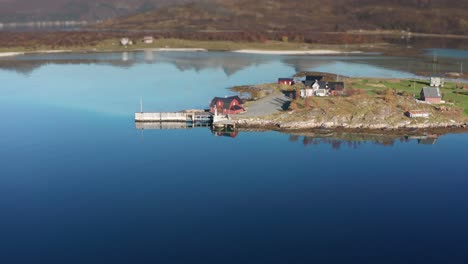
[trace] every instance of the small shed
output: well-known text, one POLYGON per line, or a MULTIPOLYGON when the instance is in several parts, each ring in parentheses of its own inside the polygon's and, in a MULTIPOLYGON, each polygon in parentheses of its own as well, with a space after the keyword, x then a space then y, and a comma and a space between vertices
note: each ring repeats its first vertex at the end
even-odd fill
POLYGON ((244 112, 245 110, 243 107, 243 100, 238 96, 232 96, 230 97, 217 97, 213 98, 210 104, 210 110, 212 113, 219 112, 217 113, 228 114, 238 114, 244 112))
POLYGON ((330 92, 331 95, 335 96, 339 95, 343 95, 344 94, 344 90, 345 86, 344 87, 344 82, 328 82, 328 88, 330 92))
POLYGON ((424 101, 431 103, 441 103, 442 99, 442 95, 439 87, 423 87, 420 94, 420 98, 423 102, 424 101))
POLYGON ((444 87, 445 83, 445 79, 443 75, 435 75, 430 77, 430 86, 433 87, 444 87))
POLYGON ((154 37, 150 36, 145 36, 143 39, 143 43, 148 44, 152 44, 154 41, 154 37))
POLYGON ((410 110, 405 113, 406 116, 412 118, 428 118, 430 115, 430 113, 426 111, 420 110, 410 110))
POLYGON ((278 80, 278 84, 281 85, 288 85, 290 86, 294 84, 294 79, 290 78, 279 78, 278 80))

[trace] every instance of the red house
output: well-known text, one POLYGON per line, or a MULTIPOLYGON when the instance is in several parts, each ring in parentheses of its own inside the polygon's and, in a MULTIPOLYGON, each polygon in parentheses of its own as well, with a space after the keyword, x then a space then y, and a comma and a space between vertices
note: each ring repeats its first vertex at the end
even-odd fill
POLYGON ((278 84, 281 85, 292 85, 294 84, 294 80, 291 78, 279 78, 278 80, 278 84))
POLYGON ((216 109, 218 113, 225 114, 238 114, 244 112, 245 110, 243 107, 243 101, 237 96, 233 96, 229 97, 217 97, 213 98, 210 104, 210 111, 214 114, 216 109))

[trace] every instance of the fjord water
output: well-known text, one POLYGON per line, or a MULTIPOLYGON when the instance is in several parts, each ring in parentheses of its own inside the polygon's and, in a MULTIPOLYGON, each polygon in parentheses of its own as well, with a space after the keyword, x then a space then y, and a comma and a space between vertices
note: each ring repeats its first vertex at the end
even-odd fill
POLYGON ((377 56, 344 57, 258 56, 224 53, 176 53, 76 54, 26 56, 0 61, 0 118, 2 125, 0 132, 0 263, 465 263, 468 244, 468 182, 466 164, 468 136, 464 134, 449 134, 432 141, 416 140, 400 137, 388 140, 373 137, 315 138, 271 132, 241 132, 236 138, 215 136, 206 128, 183 130, 136 130, 132 113, 138 110, 141 95, 146 110, 163 111, 205 107, 212 96, 231 94, 225 87, 250 83, 272 82, 279 76, 289 76, 299 70, 327 70, 340 74, 351 73, 363 76, 412 77, 411 72, 381 66, 383 61, 402 61, 397 59, 377 56))

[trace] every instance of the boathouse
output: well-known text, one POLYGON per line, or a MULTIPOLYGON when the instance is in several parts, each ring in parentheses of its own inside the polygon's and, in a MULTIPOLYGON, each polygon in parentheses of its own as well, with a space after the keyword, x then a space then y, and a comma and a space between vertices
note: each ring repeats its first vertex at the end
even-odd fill
POLYGON ((420 94, 420 98, 423 102, 424 101, 431 103, 441 103, 442 96, 439 88, 437 87, 423 87, 420 94))
POLYGON ((428 118, 430 115, 430 113, 426 111, 420 110, 410 110, 405 113, 406 116, 412 118, 428 118))
POLYGON ((278 84, 281 85, 289 85, 289 86, 294 84, 294 79, 290 78, 279 78, 278 80, 278 84))
POLYGON ((229 114, 238 114, 244 112, 245 110, 243 107, 243 100, 238 96, 232 96, 230 97, 217 97, 213 98, 210 104, 210 111, 214 114, 216 110, 218 112, 216 113, 229 114))

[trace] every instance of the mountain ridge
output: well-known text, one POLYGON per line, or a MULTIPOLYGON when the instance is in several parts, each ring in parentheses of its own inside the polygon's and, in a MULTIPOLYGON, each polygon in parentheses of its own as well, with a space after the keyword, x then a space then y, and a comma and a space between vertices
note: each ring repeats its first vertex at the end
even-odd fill
POLYGON ((104 28, 124 30, 158 30, 175 31, 179 30, 198 31, 227 31, 231 30, 250 31, 343 31, 358 29, 377 30, 406 30, 414 32, 445 34, 468 34, 468 13, 464 7, 468 6, 468 0, 457 1, 449 0, 384 0, 380 1, 364 0, 334 0, 325 2, 316 0, 303 1, 297 0, 240 0, 236 1, 222 0, 203 0, 193 2, 167 6, 139 14, 110 20, 98 25, 99 28, 104 28))

